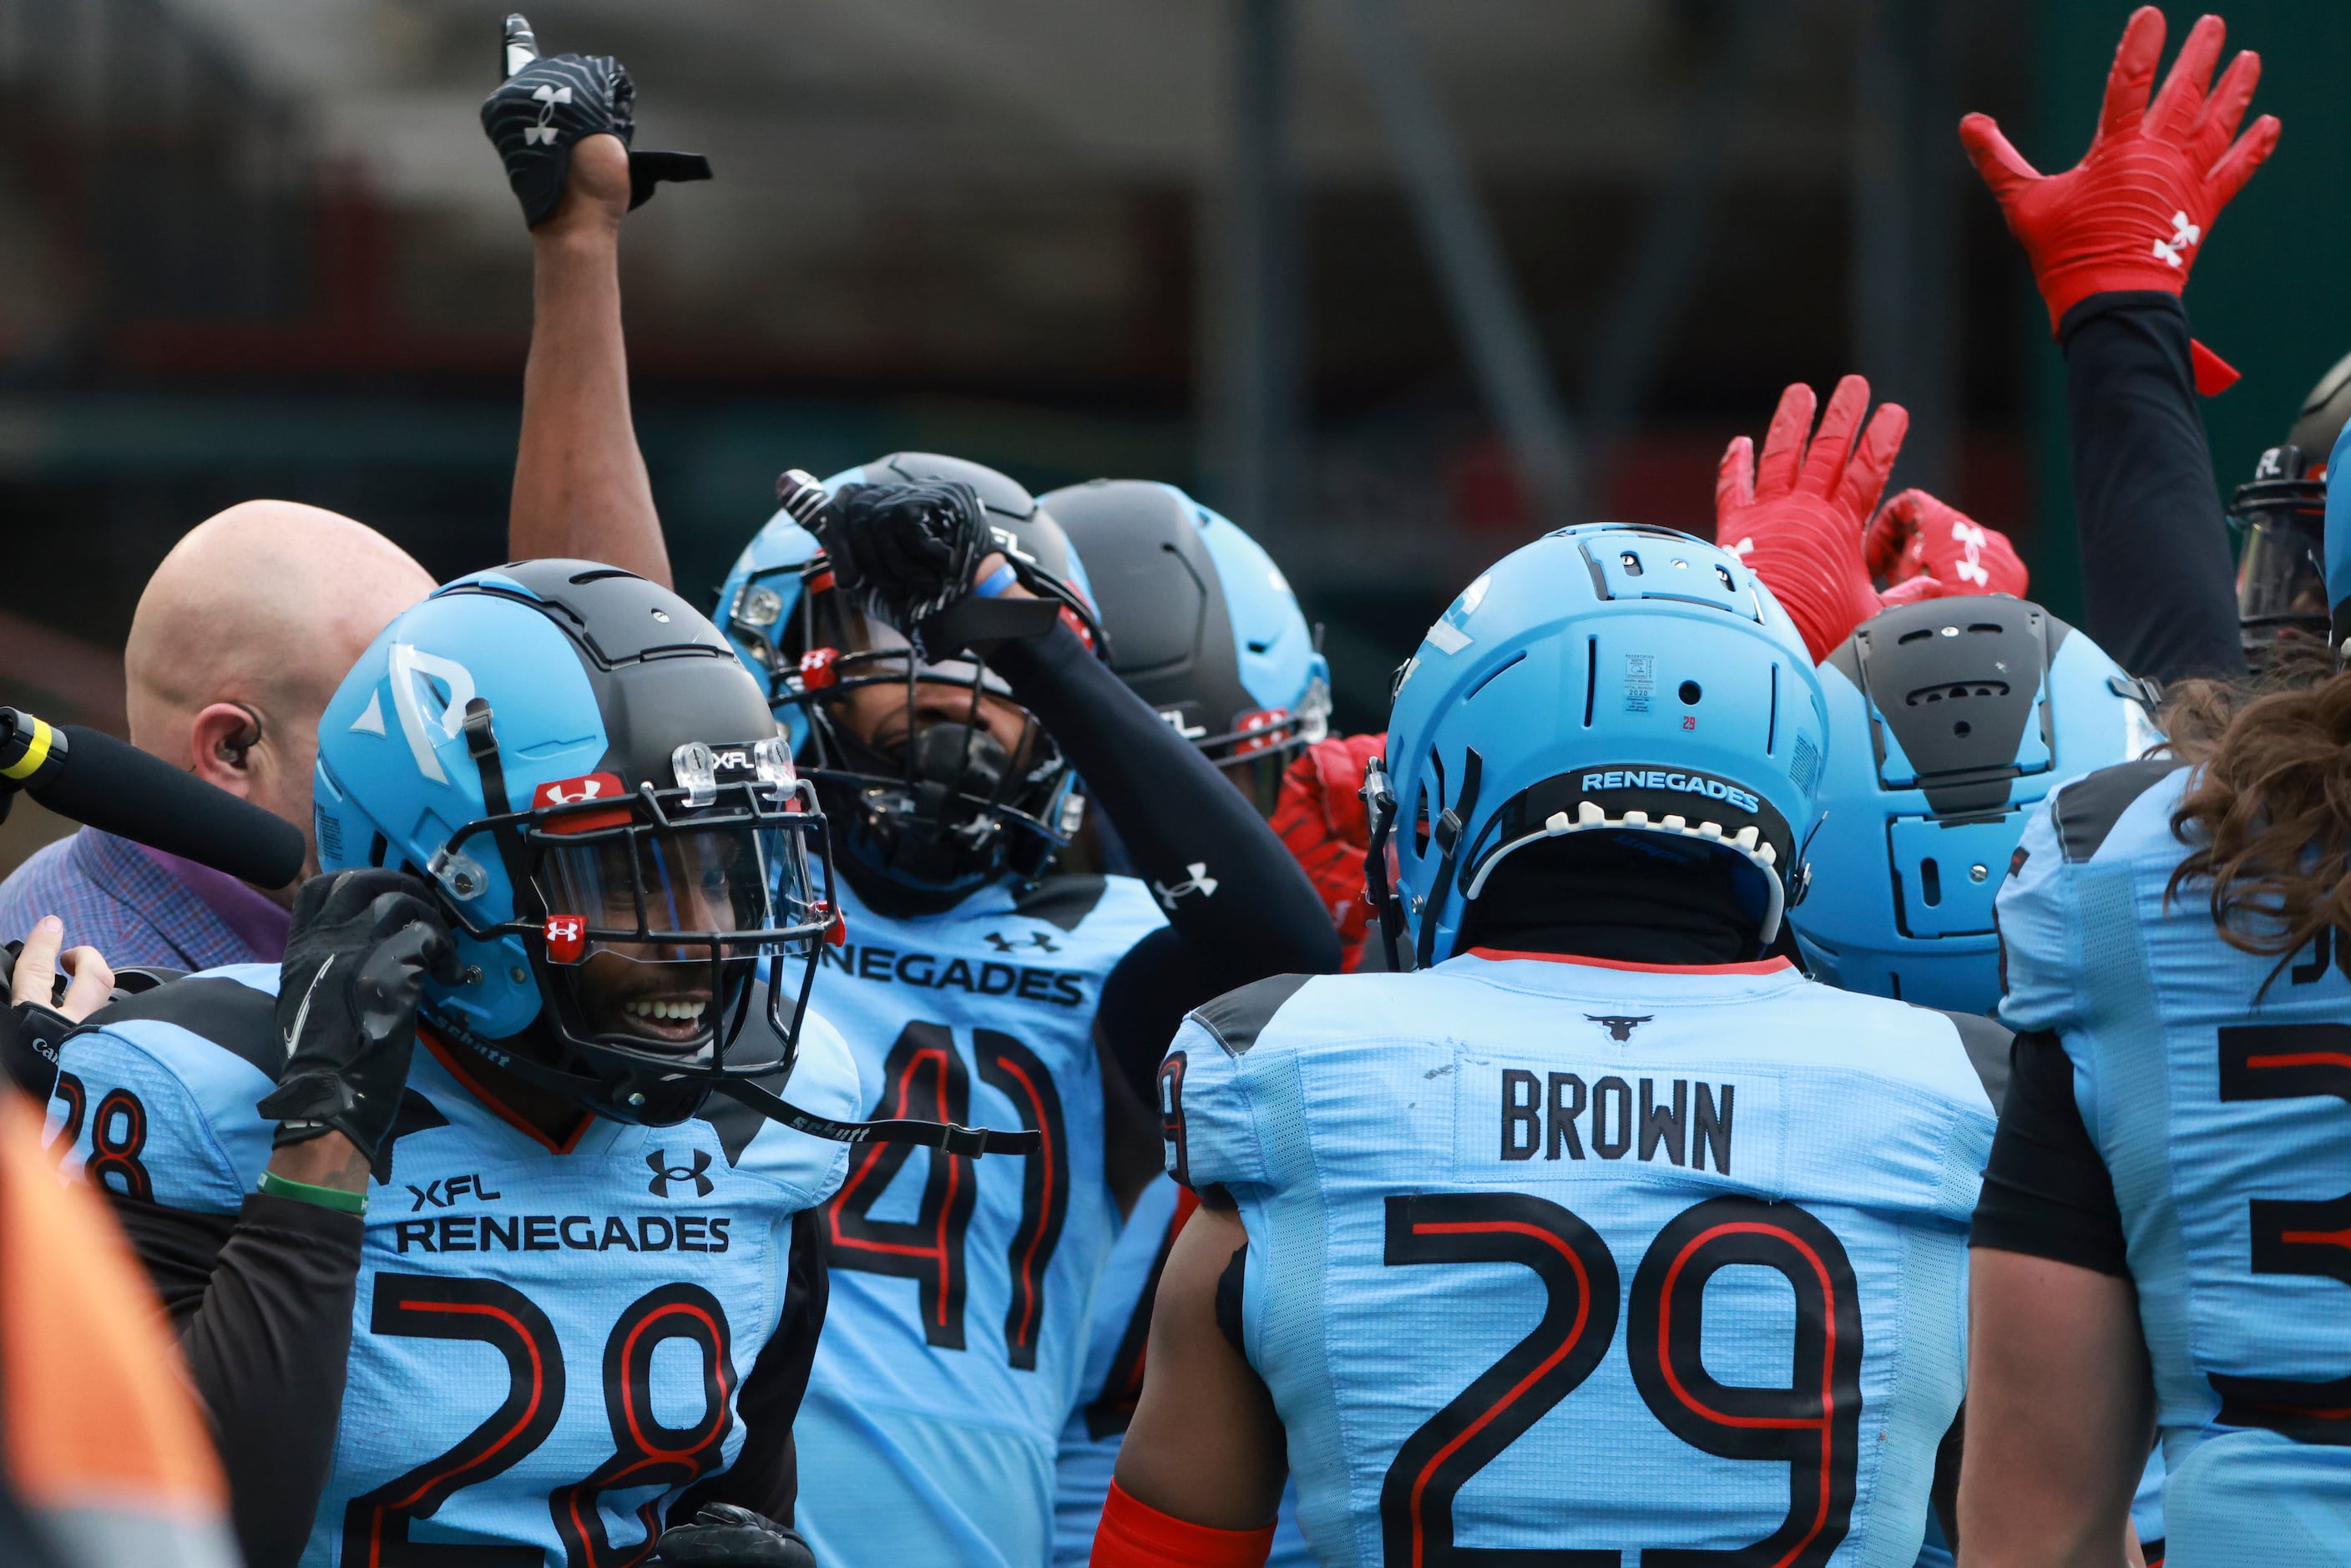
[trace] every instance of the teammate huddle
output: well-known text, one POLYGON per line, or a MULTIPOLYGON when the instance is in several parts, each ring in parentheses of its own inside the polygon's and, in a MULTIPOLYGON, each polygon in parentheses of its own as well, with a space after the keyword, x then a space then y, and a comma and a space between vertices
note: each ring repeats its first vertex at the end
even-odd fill
POLYGON ((2325 1563, 2351 1558, 2351 1337, 2337 1301, 2351 1179, 2351 906, 2345 904, 2351 676, 2266 642, 2293 615, 2350 648, 2351 496, 2326 497, 2325 551, 2311 556, 2314 474, 2277 456, 2240 595, 2271 685, 2253 696, 2222 570, 2116 565, 2225 552, 2192 398, 2219 361, 2189 340, 2179 298, 2199 236, 2275 142, 2273 119, 2237 134, 2259 68, 2205 17, 2149 104, 2164 25, 2133 16, 2084 163, 2043 180, 1978 115, 1961 131, 2029 254, 2068 362, 2096 643, 2033 604, 2007 539, 1917 490, 1879 505, 1906 419, 1848 377, 1821 411, 1803 386, 1723 459, 1716 536, 1602 522, 1547 533, 1479 575, 1398 670, 1385 737, 1328 737, 1328 672, 1279 569, 1239 528, 1167 485, 1102 480, 1043 496, 964 459, 899 452, 821 480, 794 470, 705 618, 676 593, 630 421, 615 267, 622 214, 699 160, 630 151, 633 85, 609 57, 541 57, 517 17, 485 119, 533 228, 538 293, 508 565, 455 580, 395 617, 350 671, 319 722, 313 848, 282 963, 214 968, 98 1008, 60 1048, 49 1122, 62 1169, 107 1194, 165 1304, 219 1446, 243 1554, 263 1565, 1584 1563, 2325 1563))

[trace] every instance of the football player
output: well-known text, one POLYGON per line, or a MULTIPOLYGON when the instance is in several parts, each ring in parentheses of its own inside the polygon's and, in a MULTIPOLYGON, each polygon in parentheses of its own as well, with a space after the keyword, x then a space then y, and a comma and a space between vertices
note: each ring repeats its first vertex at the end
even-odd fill
POLYGON ((1771 956, 1825 739, 1820 687, 1795 625, 1733 555, 1673 531, 1602 524, 1552 532, 1481 575, 1432 628, 1402 676, 1375 796, 1373 870, 1385 937, 1417 960, 1414 973, 1269 979, 1220 998, 1188 1019, 1162 1071, 1161 1109, 1171 1171, 1202 1200, 1167 1261, 1155 1312, 1145 1384, 1094 1550, 1097 1563, 1240 1563, 1262 1560, 1285 1470, 1296 1476, 1305 1535, 1322 1561, 1437 1562, 1474 1551, 1567 1555, 1694 1548, 1787 1562, 1903 1561, 1918 1547, 1936 1454, 1959 1401, 1964 1215, 1993 1121, 1953 1025, 1940 1015, 1814 985, 1771 956))
MULTIPOLYGON (((1119 676, 1270 815, 1283 806, 1286 771, 1295 758, 1325 741, 1330 704, 1328 666, 1287 580, 1264 549, 1238 527, 1174 486, 1148 481, 1096 479, 1040 497, 1082 555, 1119 676)), ((1081 1568, 1090 1553, 1122 1438, 1140 1393, 1153 1296, 1169 1249, 1196 1202, 1163 1171, 1154 1136, 1147 1162, 1110 1171, 1123 1221, 1099 1284, 1079 1399, 1061 1435, 1057 1471, 1054 1562, 1065 1568, 1081 1568)), ((1360 847, 1349 860, 1354 887, 1331 911, 1343 943, 1361 940, 1364 917, 1360 847)), ((1287 1496, 1270 1562, 1278 1565, 1309 1561, 1294 1519, 1294 1497, 1287 1496)), ((1144 1114, 1155 1092, 1148 1076, 1131 1087, 1134 1102, 1113 1114, 1144 1114)), ((1114 1106, 1130 1087, 1113 1079, 1105 1084, 1114 1106)))
MULTIPOLYGON (((2001 1014, 2018 1032, 2014 1074, 1973 1227, 1970 1433, 1959 1508, 1971 1563, 2052 1562, 2110 1532, 2126 1508, 2151 1427, 2169 1469, 2162 1499, 2169 1552, 2183 1563, 2340 1563, 2351 1550, 2351 1319, 2341 1310, 2344 1172, 2351 1167, 2351 956, 2342 926, 2342 867, 2351 834, 2339 788, 2351 675, 2255 697, 2208 686, 2182 697, 2171 755, 2096 772, 2059 790, 2029 827, 1999 903, 2007 987, 2001 1014)), ((2327 496, 2325 563, 2334 642, 2351 634, 2351 493, 2327 496)), ((2345 462, 2351 442, 2338 438, 2328 466, 2345 462)))
POLYGON ((799 1429, 809 1486, 802 1522, 826 1561, 1040 1562, 1052 1551, 1054 1458, 1081 1388, 1094 1288, 1117 1232, 1113 1192, 1136 1193, 1135 1166, 1158 1146, 1155 1123, 1105 1094, 1106 1082, 1147 1081, 1184 1009, 1289 955, 1314 970, 1336 967, 1336 942, 1312 891, 1240 792, 1103 664, 1082 566, 1050 514, 1000 473, 937 455, 897 454, 805 489, 750 545, 721 593, 729 631, 804 746, 835 826, 850 939, 819 975, 817 1002, 844 1030, 884 1115, 968 1104, 977 1121, 1044 1129, 1049 1151, 1025 1179, 913 1153, 861 1156, 828 1216, 835 1307, 799 1429), (1079 822, 1077 777, 1150 885, 1133 877, 1048 875, 1049 857, 1079 822), (1048 633, 1002 639, 987 656, 931 657, 946 616, 1022 612, 1048 633), (909 518, 882 516, 933 491, 956 502, 962 543, 915 544, 909 518), (935 557, 965 575, 884 589, 913 637, 871 610, 876 570, 935 557), (961 601, 927 622, 910 607, 959 597, 961 601))
POLYGON ((860 1103, 855 1063, 839 1036, 804 1006, 817 952, 833 927, 822 821, 762 697, 715 627, 674 594, 615 568, 563 560, 516 564, 456 580, 392 621, 342 683, 322 717, 314 799, 321 875, 298 899, 285 967, 240 966, 172 982, 103 1009, 64 1043, 51 1113, 66 1170, 106 1192, 165 1301, 221 1443, 240 1542, 249 1564, 383 1563, 456 1550, 489 1562, 639 1558, 674 1524, 683 1551, 731 1532, 751 1555, 705 1561, 808 1562, 794 1536, 791 1424, 824 1306, 819 1205, 844 1176, 843 1126, 860 1103))
MULTIPOLYGON (((1092 1288, 1112 1242, 1113 1209, 1102 1171, 1122 1143, 1155 1147, 1155 1127, 1106 1130, 1102 1052, 1155 1063, 1184 1009, 1266 972, 1335 968, 1338 946, 1318 896, 1245 799, 1110 671, 1079 557, 1028 491, 995 470, 938 455, 896 453, 818 484, 794 479, 788 508, 756 537, 721 594, 720 620, 798 741, 834 835, 841 945, 825 947, 815 1005, 846 1039, 876 1112, 1025 1131, 1039 1152, 1014 1161, 877 1144, 858 1151, 825 1218, 832 1305, 798 1425, 801 1531, 827 1563, 1039 1563, 1051 1553, 1054 1458, 1082 1373, 1092 1288), (1089 808, 1110 819, 1139 876, 1055 878, 1050 860, 1089 808)), ((515 496, 517 538, 580 538, 581 551, 665 574, 660 523, 631 428, 617 279, 617 240, 635 182, 611 88, 624 74, 558 57, 527 60, 501 94, 569 93, 539 138, 500 141, 517 193, 541 191, 550 146, 565 160, 534 233, 536 312, 515 496)))

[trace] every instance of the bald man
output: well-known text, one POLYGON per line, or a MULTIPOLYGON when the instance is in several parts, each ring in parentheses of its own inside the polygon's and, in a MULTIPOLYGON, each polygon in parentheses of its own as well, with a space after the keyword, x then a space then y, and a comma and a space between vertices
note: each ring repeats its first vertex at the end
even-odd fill
MULTIPOLYGON (((309 840, 318 720, 340 679, 392 617, 436 586, 414 559, 371 528, 340 515, 298 503, 258 499, 231 507, 193 528, 160 563, 138 602, 124 659, 131 744, 295 823, 309 840)), ((153 965, 191 970, 281 958, 295 886, 267 894, 215 871, 88 828, 36 853, 0 885, 0 942, 24 937, 45 914, 63 917, 66 946, 94 946, 114 967, 153 965)), ((317 870, 314 849, 304 875, 317 870)))

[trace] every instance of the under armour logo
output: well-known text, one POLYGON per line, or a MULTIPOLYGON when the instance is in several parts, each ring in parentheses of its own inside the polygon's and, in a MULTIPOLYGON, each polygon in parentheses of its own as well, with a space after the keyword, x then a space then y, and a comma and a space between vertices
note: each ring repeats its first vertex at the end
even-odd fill
POLYGON ((573 93, 569 86, 540 85, 531 96, 540 104, 537 123, 524 129, 525 145, 552 144, 557 138, 557 131, 552 122, 556 106, 571 104, 573 93))
POLYGON ((986 939, 998 953, 1008 954, 1026 948, 1051 953, 1060 951, 1059 946, 1044 933, 1031 933, 1022 941, 1017 941, 1000 933, 991 932, 985 934, 986 939))
POLYGON ((1730 547, 1730 553, 1737 557, 1743 559, 1751 553, 1754 548, 1751 537, 1744 537, 1730 547))
POLYGON ((1204 862, 1191 862, 1186 865, 1187 880, 1172 887, 1154 882, 1153 886, 1162 904, 1172 910, 1179 898, 1196 893, 1204 897, 1212 897, 1219 884, 1217 880, 1207 874, 1207 865, 1204 862))
POLYGON ((574 781, 580 787, 575 789, 567 790, 562 783, 549 784, 543 792, 546 803, 553 805, 568 805, 597 798, 601 792, 602 786, 599 779, 590 777, 574 781))
POLYGON ((1161 709, 1158 716, 1182 737, 1187 740, 1198 740, 1204 738, 1208 733, 1205 726, 1186 724, 1180 709, 1161 709))
POLYGON ((2183 252, 2198 244, 2200 239, 2200 227, 2190 222, 2185 211, 2176 211, 2172 218, 2174 231, 2168 242, 2158 238, 2153 243, 2152 255, 2176 269, 2183 265, 2183 252))
POLYGON ((708 1197, 715 1185, 705 1174, 713 1160, 707 1150, 697 1148, 693 1151, 691 1166, 683 1166, 668 1165, 664 1149, 656 1149, 647 1154, 644 1161, 653 1173, 647 1188, 653 1197, 667 1198, 671 1183, 693 1182, 696 1197, 708 1197))
POLYGON ((1652 1020, 1654 1014, 1635 1017, 1604 1015, 1585 1015, 1588 1020, 1598 1024, 1606 1029, 1612 1040, 1620 1042, 1629 1041, 1635 1027, 1652 1020))
POLYGON ((1954 521, 1951 537, 1964 548, 1964 557, 1955 567, 1956 573, 1963 580, 1984 586, 1989 586, 1990 573, 1981 564, 1981 555, 1988 543, 1987 532, 1979 526, 1963 521, 1954 521))

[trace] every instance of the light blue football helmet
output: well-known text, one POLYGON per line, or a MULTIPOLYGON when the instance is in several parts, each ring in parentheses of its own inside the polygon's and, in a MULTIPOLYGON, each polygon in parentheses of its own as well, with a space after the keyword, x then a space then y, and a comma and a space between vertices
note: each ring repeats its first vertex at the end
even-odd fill
POLYGON ((1040 497, 1086 562, 1099 612, 1110 636, 1113 669, 1176 729, 1220 767, 1250 771, 1260 809, 1271 812, 1282 771, 1296 751, 1326 737, 1331 706, 1329 669, 1290 585, 1265 550, 1241 528, 1175 486, 1151 481, 1096 479, 1040 497))
POLYGON ((1384 761, 1367 779, 1373 832, 1367 876, 1392 951, 1407 941, 1417 967, 1454 956, 1468 911, 1503 857, 1531 842, 1594 831, 1656 832, 1731 857, 1762 947, 1776 937, 1785 905, 1803 884, 1798 861, 1826 740, 1826 707, 1801 635, 1782 608, 1734 555, 1681 532, 1639 525, 1596 524, 1559 529, 1517 550, 1476 580, 1434 625, 1399 676, 1384 761))
POLYGON ((2137 757, 2162 740, 2152 721, 2153 689, 2124 674, 2089 638, 2029 601, 1975 596, 1931 600, 1886 611, 1865 622, 1820 666, 1832 737, 1819 794, 1825 817, 1806 856, 1813 879, 1809 895, 1790 919, 1813 976, 1844 988, 1968 1013, 1990 1013, 2001 996, 1993 904, 2031 810, 2064 780, 2137 757))
POLYGON ((996 541, 1030 591, 1059 603, 1081 635, 1103 646, 1082 562, 1049 511, 1014 480, 979 464, 934 454, 899 452, 799 487, 745 549, 720 591, 717 618, 738 658, 754 674, 831 812, 840 862, 866 894, 907 909, 944 907, 998 875, 1035 878, 1082 819, 1074 778, 1056 741, 1034 723, 1016 755, 1005 753, 972 724, 933 724, 886 752, 868 746, 835 716, 843 698, 862 686, 904 685, 951 686, 1013 701, 1008 685, 982 661, 957 650, 918 663, 901 631, 867 618, 838 592, 810 522, 831 492, 849 485, 944 480, 972 486, 996 541))
POLYGON ((729 1082, 787 1072, 820 946, 832 925, 823 819, 761 696, 714 626, 673 592, 627 572, 586 561, 541 559, 459 578, 392 620, 349 673, 321 716, 314 785, 315 837, 324 870, 391 865, 421 876, 455 933, 462 979, 427 982, 422 1011, 437 1032, 609 1118, 660 1124, 684 1119, 729 1082), (756 977, 765 969, 772 1029, 745 1030, 756 977))

